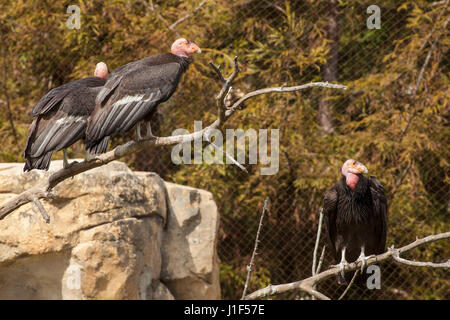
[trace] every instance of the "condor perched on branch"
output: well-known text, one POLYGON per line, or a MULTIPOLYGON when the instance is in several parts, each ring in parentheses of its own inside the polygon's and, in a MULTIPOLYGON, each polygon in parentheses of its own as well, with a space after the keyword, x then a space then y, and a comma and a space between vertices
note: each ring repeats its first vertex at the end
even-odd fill
POLYGON ((344 275, 346 261, 353 262, 357 260, 362 262, 361 270, 363 271, 367 259, 366 255, 376 255, 385 252, 387 224, 387 202, 383 186, 375 177, 366 177, 361 174, 368 173, 367 168, 360 162, 350 159, 345 162, 341 170, 343 178, 325 193, 323 210, 332 254, 342 270, 338 279, 339 283, 349 282, 352 277, 351 273, 344 275))
POLYGON ((34 119, 30 126, 24 154, 26 161, 23 171, 29 171, 33 169, 41 169, 48 170, 53 151, 64 149, 64 167, 68 166, 67 158, 65 149, 84 137, 88 118, 95 106, 95 99, 100 90, 105 83, 108 75, 108 70, 105 63, 101 62, 96 65, 94 77, 85 78, 65 84, 50 91, 43 97, 39 101, 30 114, 34 119))
POLYGON ((95 109, 89 119, 86 135, 87 139, 86 147, 90 154, 98 154, 106 152, 110 135, 124 133, 137 124, 136 131, 138 140, 142 139, 140 131, 140 121, 145 120, 147 124, 147 138, 152 137, 150 121, 159 104, 169 99, 175 91, 182 75, 187 69, 191 61, 190 55, 201 52, 200 48, 194 43, 182 38, 175 41, 171 48, 171 53, 160 54, 148 57, 141 60, 129 63, 113 71, 104 87, 97 97, 95 109))

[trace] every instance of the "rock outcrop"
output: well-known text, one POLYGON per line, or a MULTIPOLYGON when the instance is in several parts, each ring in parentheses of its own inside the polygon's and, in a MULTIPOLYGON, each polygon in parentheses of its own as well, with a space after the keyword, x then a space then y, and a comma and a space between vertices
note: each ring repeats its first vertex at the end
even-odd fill
MULTIPOLYGON (((33 204, 24 205, 0 221, 0 299, 220 299, 218 262, 216 247, 219 215, 211 194, 206 191, 164 182, 157 174, 144 172, 133 172, 122 162, 113 162, 107 165, 83 173, 61 183, 53 190, 57 197, 53 200, 41 200, 51 219, 47 225, 33 204)), ((0 202, 29 188, 51 173, 35 170, 22 174, 23 163, 0 164, 0 202)), ((62 161, 53 161, 50 172, 60 168, 62 161)))

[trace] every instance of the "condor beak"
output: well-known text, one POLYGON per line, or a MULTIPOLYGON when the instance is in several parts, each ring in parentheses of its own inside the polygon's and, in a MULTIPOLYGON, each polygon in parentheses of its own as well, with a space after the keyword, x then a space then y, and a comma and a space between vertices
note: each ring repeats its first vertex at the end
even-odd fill
POLYGON ((355 168, 358 173, 362 174, 362 173, 366 174, 368 173, 368 169, 361 163, 357 163, 359 164, 356 164, 355 168))
POLYGON ((199 46, 193 42, 190 43, 191 47, 191 49, 190 47, 192 53, 201 53, 201 50, 199 46))

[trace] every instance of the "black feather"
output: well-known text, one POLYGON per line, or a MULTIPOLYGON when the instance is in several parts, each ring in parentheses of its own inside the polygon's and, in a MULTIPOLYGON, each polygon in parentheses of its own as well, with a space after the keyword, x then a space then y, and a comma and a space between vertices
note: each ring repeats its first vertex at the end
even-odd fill
POLYGON ((126 65, 112 72, 108 80, 97 96, 95 109, 89 119, 86 131, 86 145, 89 152, 97 151, 104 148, 103 138, 127 132, 141 120, 150 120, 158 105, 169 99, 175 91, 182 75, 190 64, 190 59, 177 56, 169 53, 152 56, 126 65))
POLYGON ((28 171, 34 169, 48 169, 53 150, 60 150, 68 147, 77 141, 84 138, 88 118, 95 106, 95 99, 101 88, 105 84, 106 80, 98 77, 88 77, 61 86, 52 90, 43 97, 33 109, 32 114, 34 118, 32 123, 29 128, 29 132, 24 153, 26 160, 24 171, 28 171))
MULTIPOLYGON (((353 262, 358 259, 361 252, 361 246, 365 246, 365 256, 380 254, 385 252, 387 224, 387 202, 384 190, 380 182, 374 177, 367 178, 359 174, 359 178, 354 190, 347 186, 346 182, 344 177, 329 190, 325 193, 324 200, 324 219, 330 244, 331 251, 336 263, 340 263, 342 247, 346 247, 346 262, 353 262)), ((354 272, 346 274, 345 280, 348 282, 352 277, 354 272)), ((365 277, 360 277, 360 279, 365 279, 365 277)))

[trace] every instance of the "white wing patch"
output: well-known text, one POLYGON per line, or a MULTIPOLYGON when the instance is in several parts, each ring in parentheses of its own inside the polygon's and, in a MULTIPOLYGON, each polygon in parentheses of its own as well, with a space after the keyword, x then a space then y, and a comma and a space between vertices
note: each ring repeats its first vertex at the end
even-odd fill
POLYGON ((114 103, 114 106, 118 106, 130 103, 132 102, 141 101, 141 100, 144 96, 144 94, 141 95, 131 96, 128 95, 122 98, 114 103))
POLYGON ((70 124, 82 121, 85 121, 85 118, 82 116, 77 116, 79 117, 73 116, 67 116, 69 117, 64 117, 59 119, 54 123, 58 126, 65 124, 70 124))
POLYGON ((87 120, 82 116, 68 116, 59 119, 52 125, 50 131, 46 132, 45 136, 40 136, 35 142, 39 148, 34 152, 32 152, 34 156, 39 156, 45 152, 48 144, 52 141, 58 141, 63 138, 64 134, 68 134, 63 130, 72 125, 80 123, 82 126, 82 122, 84 122, 87 120))
POLYGON ((151 101, 154 97, 156 93, 157 97, 158 99, 160 95, 160 90, 158 90, 155 94, 155 92, 150 93, 147 99, 143 99, 145 95, 145 94, 138 95, 132 96, 127 95, 114 103, 114 107, 118 107, 118 106, 127 104, 140 101, 141 102, 143 103, 151 101))

